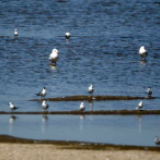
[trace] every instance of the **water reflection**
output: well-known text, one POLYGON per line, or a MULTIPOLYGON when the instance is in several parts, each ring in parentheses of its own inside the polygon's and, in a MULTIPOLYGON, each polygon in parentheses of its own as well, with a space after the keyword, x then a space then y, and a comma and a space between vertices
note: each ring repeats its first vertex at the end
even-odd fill
POLYGON ((146 64, 147 62, 147 60, 140 60, 139 62, 142 64, 146 64))
POLYGON ((85 117, 84 115, 80 115, 80 120, 82 120, 83 121, 85 117))
POLYGON ((51 64, 49 64, 50 68, 55 71, 57 71, 57 65, 51 64))
POLYGON ((93 101, 88 101, 89 107, 91 112, 92 110, 93 112, 93 101))
POLYGON ((70 41, 69 39, 66 39, 66 43, 67 45, 71 42, 70 41))
POLYGON ((17 120, 17 116, 13 115, 10 116, 6 115, 1 115, 1 119, 0 128, 4 128, 2 129, 0 134, 4 134, 18 137, 22 137, 36 139, 61 140, 74 140, 90 142, 110 143, 119 144, 140 145, 151 145, 151 146, 155 145, 153 138, 154 135, 158 135, 160 132, 160 128, 157 127, 158 123, 160 120, 160 116, 156 115, 152 116, 152 115, 142 117, 138 115, 137 116, 107 115, 64 115, 48 115, 44 114, 42 115, 19 115, 17 120), (142 118, 143 120, 143 125, 146 127, 142 127, 142 118), (156 123, 155 122, 155 118, 157 125, 152 125, 156 123), (118 137, 116 136, 118 131, 118 137))
POLYGON ((41 130, 43 135, 44 133, 45 135, 47 125, 48 117, 45 113, 42 117, 41 130))
POLYGON ((85 116, 84 115, 80 115, 80 119, 79 128, 81 132, 83 132, 84 126, 84 122, 85 116))
POLYGON ((9 119, 9 135, 12 135, 13 131, 14 124, 15 120, 16 122, 17 116, 13 115, 11 115, 9 119))
POLYGON ((9 123, 11 124, 18 118, 14 115, 11 115, 9 119, 9 123))
POLYGON ((136 117, 138 120, 138 130, 141 135, 142 125, 142 116, 140 115, 136 115, 136 117))
POLYGON ((42 117, 42 122, 45 123, 48 119, 48 117, 45 113, 42 117))

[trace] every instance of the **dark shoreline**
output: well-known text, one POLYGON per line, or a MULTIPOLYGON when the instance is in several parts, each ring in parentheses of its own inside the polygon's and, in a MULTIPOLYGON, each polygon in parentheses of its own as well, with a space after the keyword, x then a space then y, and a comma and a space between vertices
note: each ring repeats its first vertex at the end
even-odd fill
POLYGON ((156 151, 160 151, 160 146, 143 146, 125 145, 117 145, 111 144, 95 143, 83 142, 71 141, 67 141, 49 140, 39 140, 29 139, 21 138, 5 135, 0 135, 0 143, 6 143, 23 144, 48 144, 55 145, 63 149, 80 149, 103 150, 110 150, 108 149, 115 150, 145 150, 156 151))
POLYGON ((20 115, 24 114, 37 115, 43 115, 41 114, 46 115, 160 115, 160 110, 108 110, 92 111, 82 111, 77 110, 73 111, 51 111, 35 112, 6 112, 2 111, 1 110, 0 115, 15 114, 22 114, 20 115))
POLYGON ((93 96, 81 95, 76 95, 78 96, 73 96, 59 97, 51 98, 37 99, 33 99, 29 101, 40 101, 44 100, 49 101, 82 101, 86 100, 86 101, 105 100, 136 100, 151 99, 159 99, 159 97, 143 97, 135 96, 137 97, 125 96, 95 96, 97 95, 93 96))

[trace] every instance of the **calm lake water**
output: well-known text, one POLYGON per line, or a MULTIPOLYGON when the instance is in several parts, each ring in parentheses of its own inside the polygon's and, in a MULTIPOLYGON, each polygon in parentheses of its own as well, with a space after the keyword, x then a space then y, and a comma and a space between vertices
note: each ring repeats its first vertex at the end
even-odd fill
MULTIPOLYGON (((41 111, 41 103, 28 101, 35 98, 37 93, 45 86, 47 89, 47 97, 55 97, 75 95, 87 95, 87 89, 90 84, 94 85, 96 95, 140 96, 146 97, 146 88, 151 85, 153 92, 153 96, 160 97, 160 76, 159 72, 160 68, 160 47, 159 43, 160 39, 160 2, 154 0, 130 1, 118 0, 120 1, 110 0, 53 0, 40 0, 10 1, 4 0, 0 2, 0 53, 1 57, 0 68, 0 86, 1 90, 0 99, 0 111, 10 111, 8 107, 8 102, 12 101, 15 105, 20 106, 19 111, 41 111), (59 60, 56 67, 49 66, 48 58, 53 48, 59 49, 59 60), (138 50, 142 45, 146 46, 148 52, 147 63, 140 63, 140 58, 138 54, 138 50), (72 37, 68 42, 64 37, 65 32, 70 32, 72 37), (16 27, 19 32, 19 36, 15 38, 12 33, 16 27)), ((159 116, 144 116, 144 127, 141 127, 141 133, 138 128, 139 123, 135 116, 85 116, 85 119, 81 122, 78 116, 50 116, 45 134, 39 131, 42 127, 41 120, 42 116, 19 115, 14 124, 8 125, 9 115, 0 117, 2 119, 0 126, 3 130, 0 134, 8 134, 16 136, 23 136, 29 138, 50 139, 88 141, 121 144, 150 145, 154 145, 153 139, 155 135, 160 135, 160 120, 159 116), (52 122, 56 127, 56 133, 52 127, 52 122), (61 130, 67 136, 60 136, 61 130), (33 132, 32 128, 41 127, 33 132), (112 123, 107 127, 105 123, 112 123), (77 134, 73 137, 74 131, 77 134), (114 134, 120 132, 121 135, 114 134), (65 127, 61 124, 66 123, 65 127), (26 123, 24 131, 24 123, 26 123)), ((86 110, 103 110, 126 109, 130 110, 135 109, 139 101, 104 101, 89 103, 85 101, 86 110)), ((80 102, 47 102, 50 106, 48 111, 69 110, 75 110, 79 108, 80 102)), ((159 110, 160 99, 153 100, 144 100, 144 109, 149 110, 159 110)))
POLYGON ((133 145, 155 146, 154 141, 154 136, 159 132, 159 128, 154 126, 159 126, 160 116, 110 116, 106 116, 102 115, 98 116, 94 116, 90 115, 88 116, 58 115, 25 115, 2 115, 0 118, 1 123, 0 126, 3 130, 1 128, 1 134, 5 134, 19 137, 36 139, 55 140, 79 141, 92 142, 103 143, 122 144, 133 145))

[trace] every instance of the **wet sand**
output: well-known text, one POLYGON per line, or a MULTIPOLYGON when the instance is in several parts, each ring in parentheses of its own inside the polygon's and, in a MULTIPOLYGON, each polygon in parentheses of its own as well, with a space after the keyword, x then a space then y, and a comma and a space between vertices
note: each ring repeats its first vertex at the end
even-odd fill
POLYGON ((0 160, 17 160, 21 159, 26 160, 30 159, 35 160, 52 160, 50 159, 59 160, 113 160, 138 160, 143 159, 147 160, 154 159, 159 159, 160 153, 160 148, 159 146, 155 147, 155 146, 151 147, 137 146, 131 146, 117 145, 107 144, 85 143, 81 142, 59 141, 55 141, 35 140, 19 138, 5 135, 0 135, 0 160))
POLYGON ((79 149, 69 149, 63 148, 62 144, 61 146, 60 146, 52 144, 25 144, 5 143, 0 143, 0 160, 17 160, 21 159, 26 160, 30 159, 35 160, 63 160, 118 160, 138 160, 143 159, 147 160, 154 159, 159 159, 160 155, 160 152, 156 151, 135 150, 121 150, 109 149, 105 150, 79 149))

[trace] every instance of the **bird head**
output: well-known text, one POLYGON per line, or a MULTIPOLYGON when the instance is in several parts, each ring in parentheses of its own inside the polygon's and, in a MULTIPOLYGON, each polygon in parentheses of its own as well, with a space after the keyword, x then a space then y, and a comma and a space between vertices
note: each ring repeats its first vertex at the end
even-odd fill
POLYGON ((70 36, 70 33, 68 32, 66 32, 66 36, 70 36))
POLYGON ((53 52, 59 53, 59 51, 58 50, 54 48, 52 51, 53 52))

